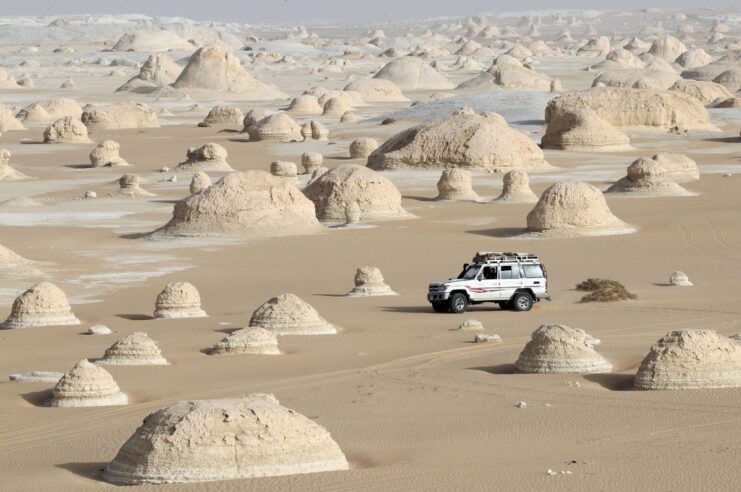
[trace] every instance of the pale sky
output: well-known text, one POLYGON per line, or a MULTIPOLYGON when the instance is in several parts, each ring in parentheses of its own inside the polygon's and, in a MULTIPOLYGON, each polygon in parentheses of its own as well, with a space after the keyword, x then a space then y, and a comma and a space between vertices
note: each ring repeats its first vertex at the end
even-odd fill
POLYGON ((365 21, 451 15, 470 15, 483 12, 502 12, 520 10, 580 8, 603 9, 615 8, 618 4, 622 9, 634 9, 650 7, 665 8, 697 7, 716 8, 727 6, 738 6, 738 0, 648 0, 552 0, 0 0, 0 16, 28 15, 103 14, 138 13, 155 16, 180 16, 198 20, 232 21, 252 23, 261 22, 316 20, 360 20, 365 21))

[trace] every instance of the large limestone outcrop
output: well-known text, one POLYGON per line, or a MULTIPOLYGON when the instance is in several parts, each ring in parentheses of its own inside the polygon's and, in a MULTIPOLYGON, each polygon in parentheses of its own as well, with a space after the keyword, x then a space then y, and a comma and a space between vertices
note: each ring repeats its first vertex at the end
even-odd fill
POLYGON ((81 120, 91 131, 100 130, 125 129, 148 128, 155 128, 160 126, 156 112, 144 103, 118 103, 102 107, 94 107, 84 110, 82 114, 81 120))
POLYGON ((155 53, 149 57, 142 66, 138 75, 132 78, 115 91, 126 91, 146 93, 171 84, 175 82, 182 69, 167 53, 155 53))
POLYGON ((426 61, 420 58, 413 56, 407 56, 393 60, 390 62, 374 75, 374 78, 390 80, 392 82, 402 90, 446 90, 454 88, 454 84, 432 66, 426 61))
POLYGON ((541 141, 543 148, 551 148, 575 150, 621 150, 630 148, 630 138, 591 109, 579 108, 555 112, 548 121, 546 131, 541 141))
POLYGON ((80 119, 83 110, 75 100, 68 98, 60 98, 40 101, 30 105, 18 112, 17 118, 27 124, 50 124, 67 116, 80 119))

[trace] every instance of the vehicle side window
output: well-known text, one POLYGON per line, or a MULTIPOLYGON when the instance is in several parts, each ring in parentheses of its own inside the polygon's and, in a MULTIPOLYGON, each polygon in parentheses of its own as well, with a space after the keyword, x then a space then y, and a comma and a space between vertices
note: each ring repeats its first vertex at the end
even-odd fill
POLYGON ((500 267, 500 279, 516 279, 520 278, 519 269, 519 265, 504 265, 500 267))
POLYGON ((529 264, 527 265, 523 265, 523 270, 526 278, 541 278, 544 276, 543 271, 540 265, 534 264, 529 264))
POLYGON ((498 279, 497 278, 497 274, 496 267, 485 267, 483 270, 483 279, 490 280, 498 279))

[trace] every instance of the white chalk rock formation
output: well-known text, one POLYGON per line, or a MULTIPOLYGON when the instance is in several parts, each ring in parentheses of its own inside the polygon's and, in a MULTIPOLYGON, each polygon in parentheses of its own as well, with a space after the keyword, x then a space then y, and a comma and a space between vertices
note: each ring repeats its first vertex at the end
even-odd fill
POLYGON ((695 161, 685 155, 677 153, 658 153, 651 158, 662 166, 665 171, 665 177, 679 183, 683 183, 699 179, 700 173, 695 161))
POLYGON ((317 169, 322 166, 323 162, 323 154, 316 152, 304 152, 301 157, 302 165, 304 169, 304 174, 311 174, 317 169))
POLYGON ((130 129, 145 128, 156 128, 160 126, 156 112, 144 103, 118 103, 102 107, 92 107, 84 110, 81 117, 81 121, 92 131, 101 130, 130 129))
POLYGON ((0 104, 0 132, 23 130, 25 129, 24 125, 15 117, 15 113, 7 106, 0 104))
POLYGON ((248 128, 256 123, 261 120, 267 117, 268 115, 264 110, 257 108, 259 109, 251 109, 245 113, 243 121, 243 132, 248 132, 248 128))
POLYGON ((688 95, 700 101, 704 106, 709 107, 714 102, 719 99, 723 100, 734 97, 730 91, 722 85, 711 81, 698 81, 681 79, 674 83, 669 89, 670 90, 688 95))
POLYGON ((270 166, 270 171, 271 175, 278 177, 291 178, 296 178, 298 175, 298 170, 296 164, 292 162, 288 161, 273 161, 270 166))
POLYGON ((9 316, 0 327, 7 329, 14 329, 43 326, 79 325, 80 321, 75 316, 64 292, 51 282, 43 281, 31 287, 15 299, 9 316))
POLYGON ((9 380, 13 382, 30 383, 52 383, 56 384, 64 374, 62 373, 50 371, 32 371, 29 373, 15 373, 9 375, 9 380))
POLYGON ((14 251, 0 244, 0 272, 11 270, 27 268, 31 266, 32 262, 15 253, 14 251))
POLYGON ((217 105, 211 109, 203 121, 203 122, 198 125, 207 127, 212 126, 227 126, 243 124, 244 116, 241 110, 235 106, 231 106, 217 105))
POLYGON ((309 94, 302 94, 292 100, 288 108, 289 112, 300 114, 318 115, 322 114, 323 110, 322 106, 319 103, 316 96, 309 94))
POLYGON ((351 109, 351 106, 343 99, 339 97, 331 97, 324 102, 322 114, 325 116, 340 116, 351 109))
POLYGON ((156 318, 197 318, 208 317, 207 313, 201 308, 201 300, 200 295, 196 287, 190 283, 186 282, 174 282, 166 285, 156 298, 154 316, 156 318))
POLYGON ((88 128, 78 119, 71 117, 65 117, 58 120, 44 130, 44 143, 90 143, 91 141, 88 136, 88 128))
POLYGON ((350 145, 349 150, 351 158, 363 158, 367 157, 374 151, 378 148, 378 144, 376 140, 372 138, 368 137, 360 137, 353 140, 350 145))
POLYGON ((356 203, 359 207, 362 221, 403 218, 410 215, 401 207, 401 194, 392 182, 380 174, 366 167, 352 164, 346 164, 337 167, 325 173, 305 188, 304 193, 314 204, 316 208, 316 215, 320 221, 332 223, 344 223, 346 218, 345 211, 350 203, 356 203))
POLYGON ((0 149, 0 182, 7 181, 19 181, 33 179, 28 176, 20 172, 11 166, 10 163, 11 153, 6 149, 0 149))
POLYGON ((406 56, 404 57, 395 59, 390 62, 374 75, 374 78, 389 80, 402 90, 448 90, 454 88, 454 84, 426 61, 420 58, 413 56, 406 56))
POLYGON ((270 331, 279 336, 290 335, 314 335, 337 334, 337 329, 326 320, 309 304, 297 296, 289 293, 272 298, 263 304, 254 311, 249 322, 249 326, 263 328, 270 331))
POLYGON ((228 152, 224 147, 218 144, 212 143, 208 143, 200 147, 192 147, 187 150, 186 155, 186 160, 178 164, 175 170, 182 171, 187 171, 200 170, 222 172, 230 172, 235 170, 227 163, 228 152))
POLYGON ((541 142, 544 148, 552 148, 574 150, 620 150, 630 148, 630 138, 592 110, 580 108, 581 109, 567 110, 557 112, 549 119, 546 130, 541 142))
POLYGON ((686 51, 679 55, 675 60, 675 62, 685 69, 691 69, 706 65, 712 62, 713 58, 702 48, 694 48, 686 51))
POLYGON ((115 90, 118 91, 126 91, 142 93, 147 93, 172 84, 176 80, 182 69, 167 53, 161 52, 150 56, 142 66, 138 75, 132 78, 115 90))
POLYGON ((304 416, 280 405, 273 395, 251 394, 241 398, 215 400, 181 401, 150 414, 136 431, 123 445, 114 459, 105 469, 103 477, 108 482, 128 485, 199 482, 346 470, 349 465, 342 451, 326 429, 304 416))
POLYGON ((358 92, 364 101, 369 102, 406 102, 410 100, 404 96, 401 90, 393 81, 382 78, 373 78, 354 81, 345 86, 344 91, 351 91, 358 92))
POLYGON ((151 197, 155 195, 141 187, 141 178, 137 175, 128 173, 121 176, 118 181, 119 189, 108 195, 113 197, 134 198, 151 197))
POLYGON ((523 65, 520 61, 510 55, 504 54, 499 56, 489 68, 474 78, 465 81, 458 85, 456 89, 497 89, 501 88, 510 89, 525 89, 541 91, 550 91, 553 80, 549 77, 534 70, 528 66, 523 65))
POLYGON ((677 183, 666 177, 666 170, 658 163, 654 160, 646 157, 641 157, 632 163, 627 169, 627 175, 623 178, 615 183, 606 190, 606 193, 634 193, 651 195, 670 196, 686 196, 690 194, 689 192, 677 183))
POLYGON ((368 167, 376 169, 423 168, 445 168, 451 166, 483 170, 491 172, 506 172, 513 169, 529 171, 542 171, 550 168, 544 158, 543 151, 524 133, 509 127, 503 117, 495 113, 485 113, 479 114, 467 107, 450 116, 429 124, 424 124, 405 130, 389 139, 368 157, 368 167))
POLYGON ((362 266, 357 269, 354 279, 355 286, 346 296, 353 297, 384 296, 397 295, 385 282, 382 273, 379 268, 370 266, 362 266))
POLYGON ((161 351, 154 340, 151 339, 146 333, 140 332, 136 332, 122 338, 115 342, 112 346, 105 350, 104 356, 95 363, 99 364, 122 365, 166 365, 170 363, 162 356, 161 351))
POLYGON ((68 98, 61 98, 57 99, 45 100, 34 103, 19 111, 16 116, 19 120, 28 124, 45 124, 47 125, 67 116, 79 119, 82 113, 82 109, 79 104, 75 100, 68 98))
POLYGON ((283 179, 275 177, 264 171, 232 172, 208 188, 175 204, 172 220, 162 228, 152 233, 151 238, 241 236, 262 237, 310 233, 322 230, 317 220, 313 203, 294 185, 283 179))
POLYGON ((112 47, 111 51, 159 52, 172 50, 189 52, 193 50, 194 45, 173 32, 166 30, 143 30, 137 32, 124 34, 112 47))
POLYGON ((558 235, 589 235, 620 234, 634 231, 631 227, 613 215, 610 210, 601 191, 588 183, 580 182, 558 182, 544 191, 535 207, 527 215, 527 231, 558 235))
POLYGON ((129 166, 129 163, 119 155, 120 148, 120 144, 112 140, 108 139, 101 142, 94 148, 89 157, 92 167, 104 167, 129 166))
POLYGON ((650 54, 668 61, 674 61, 683 53, 687 51, 687 47, 678 39, 672 36, 667 36, 662 38, 654 40, 648 51, 650 54))
POLYGON ((269 355, 277 355, 281 354, 279 349, 276 335, 271 331, 261 328, 244 328, 236 331, 215 344, 211 352, 212 355, 252 354, 269 355))
POLYGON ((53 397, 50 403, 51 407, 91 407, 124 405, 128 403, 128 397, 122 392, 110 373, 85 359, 79 362, 69 371, 64 374, 53 389, 53 397))
POLYGON ((272 140, 288 142, 291 141, 302 141, 304 138, 301 132, 301 127, 292 117, 285 113, 276 113, 257 121, 249 125, 246 129, 251 140, 257 141, 266 140, 272 140))
POLYGON ((94 335, 99 336, 113 334, 112 330, 106 326, 101 324, 96 324, 89 327, 86 333, 89 335, 94 335))
POLYGON ((681 286, 683 287, 688 286, 693 286, 693 284, 685 273, 681 271, 675 271, 670 277, 669 284, 672 286, 681 286))
POLYGON ((190 185, 189 190, 191 194, 199 193, 212 185, 212 181, 206 172, 202 171, 197 171, 192 177, 190 185))
POLYGON ((477 201, 479 197, 472 187, 472 176, 470 171, 463 169, 452 167, 454 168, 448 168, 442 171, 441 176, 437 183, 438 194, 437 199, 442 200, 467 201, 477 201))
POLYGON ((457 330, 468 331, 483 331, 486 329, 481 322, 477 320, 473 319, 469 319, 461 323, 457 328, 457 330))
POLYGON ((528 174, 522 171, 514 170, 506 173, 503 178, 503 188, 500 196, 493 200, 494 202, 515 203, 535 203, 539 200, 536 194, 532 191, 529 185, 529 179, 528 174))
POLYGON ((741 343, 732 339, 720 335, 714 331, 703 329, 684 329, 670 332, 654 344, 638 369, 634 384, 636 389, 645 390, 666 390, 741 387, 741 343))
POLYGON ((612 365, 593 349, 600 341, 587 334, 584 330, 559 324, 541 326, 533 332, 531 340, 525 346, 514 365, 520 372, 531 373, 603 373, 612 371, 612 365))

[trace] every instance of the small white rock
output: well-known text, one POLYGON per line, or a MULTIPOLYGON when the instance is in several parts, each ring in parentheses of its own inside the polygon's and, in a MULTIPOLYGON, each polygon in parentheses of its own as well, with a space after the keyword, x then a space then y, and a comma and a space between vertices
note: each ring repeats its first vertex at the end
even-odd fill
POLYGON ((527 403, 523 401, 521 401, 516 404, 517 409, 518 408, 523 409, 527 407, 527 403))
POLYGON ((551 469, 548 469, 547 471, 547 475, 554 475, 557 473, 551 469))
POLYGON ((169 167, 166 166, 162 167, 159 171, 159 172, 164 173, 169 172, 169 167))
POLYGON ((84 196, 87 199, 97 198, 97 193, 93 191, 87 191, 84 196))
POLYGON ((34 382, 55 383, 63 376, 63 373, 47 371, 33 371, 29 373, 19 374, 11 374, 9 377, 10 381, 34 383, 34 382))
POLYGON ((503 342, 500 336, 495 334, 482 334, 480 333, 475 335, 474 340, 475 343, 499 342, 503 342))
POLYGON ((87 333, 90 335, 107 335, 112 333, 112 330, 106 326, 101 324, 97 324, 89 327, 87 333))

